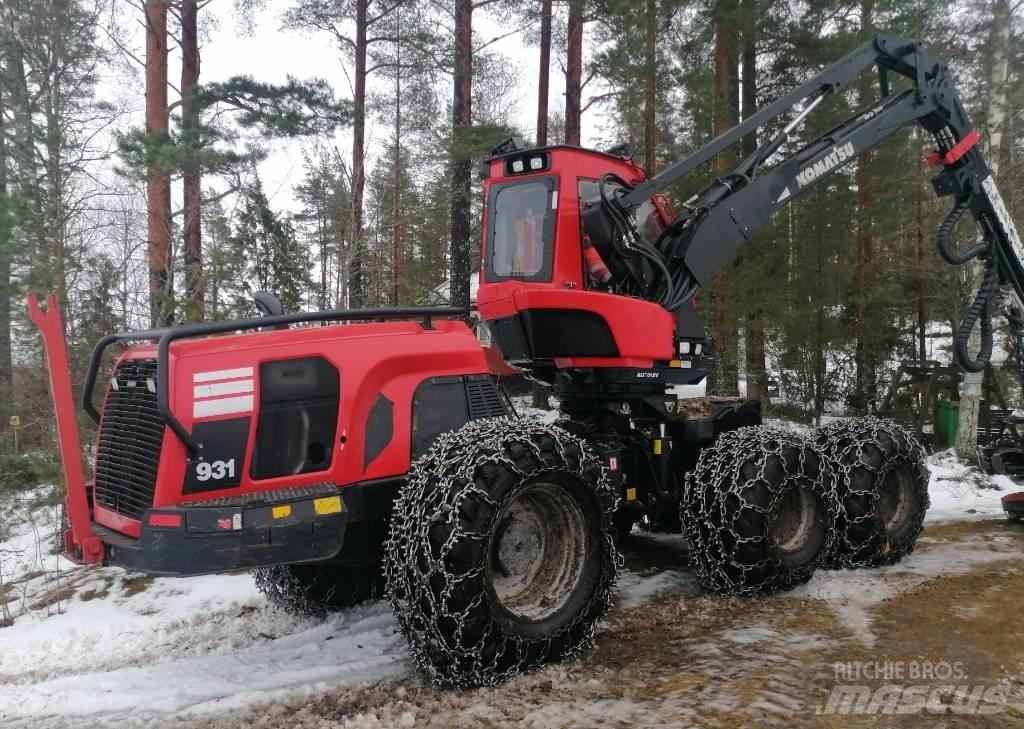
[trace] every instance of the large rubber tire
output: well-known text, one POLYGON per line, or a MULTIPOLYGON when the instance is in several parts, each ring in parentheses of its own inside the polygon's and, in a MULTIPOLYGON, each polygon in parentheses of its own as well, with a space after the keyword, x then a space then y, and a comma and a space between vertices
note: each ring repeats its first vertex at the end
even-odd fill
POLYGON ((903 428, 891 422, 870 416, 835 421, 815 431, 814 441, 829 460, 836 477, 837 517, 837 538, 827 561, 830 568, 855 568, 894 564, 912 552, 922 528, 929 501, 928 487, 929 472, 924 463, 925 451, 915 438, 903 428))
POLYGON ((322 617, 328 613, 350 607, 366 600, 381 597, 384 593, 384 579, 381 567, 354 568, 312 563, 308 564, 286 565, 257 569, 252 572, 256 586, 267 598, 271 604, 291 614, 304 617, 322 617))
POLYGON ((771 594, 807 582, 828 553, 834 534, 834 495, 830 492, 832 481, 826 461, 808 441, 794 432, 762 426, 749 426, 721 434, 700 456, 694 469, 688 474, 680 507, 683 533, 690 549, 691 563, 700 584, 708 591, 733 595, 771 594))
POLYGON ((493 685, 510 676, 577 653, 591 645, 595 625, 609 605, 618 565, 611 519, 618 499, 603 467, 582 440, 554 426, 499 418, 475 421, 442 437, 414 466, 396 502, 385 560, 387 593, 417 666, 437 685, 462 687, 493 685))

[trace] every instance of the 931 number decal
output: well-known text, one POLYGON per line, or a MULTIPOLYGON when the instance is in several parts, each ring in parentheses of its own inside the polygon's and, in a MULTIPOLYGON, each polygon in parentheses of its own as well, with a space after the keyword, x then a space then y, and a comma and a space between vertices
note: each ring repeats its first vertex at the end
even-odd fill
POLYGON ((220 460, 209 462, 201 462, 196 465, 196 476, 197 480, 204 482, 212 480, 217 481, 235 477, 235 459, 231 459, 227 461, 220 460))

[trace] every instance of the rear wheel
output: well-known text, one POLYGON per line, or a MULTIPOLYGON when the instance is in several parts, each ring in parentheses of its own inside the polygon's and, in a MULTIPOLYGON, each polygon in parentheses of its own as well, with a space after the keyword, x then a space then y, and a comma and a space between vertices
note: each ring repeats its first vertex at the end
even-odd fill
POLYGON ((253 575, 256 586, 267 598, 271 604, 292 614, 305 617, 321 617, 330 612, 350 607, 366 600, 383 596, 384 580, 380 565, 363 568, 355 568, 313 563, 309 564, 283 565, 254 570, 253 575))
POLYGON ((705 590, 738 595, 765 594, 787 589, 807 581, 826 554, 832 538, 834 497, 828 492, 831 483, 824 460, 812 445, 794 433, 766 427, 746 427, 721 434, 714 444, 703 451, 693 471, 688 474, 680 511, 684 535, 690 547, 692 567, 705 590))
POLYGON ((875 417, 864 417, 836 421, 820 428, 815 435, 815 441, 829 460, 836 475, 837 521, 837 538, 827 564, 835 568, 854 568, 893 564, 912 552, 921 530, 929 503, 928 488, 929 473, 924 464, 924 451, 920 444, 902 427, 875 417))
POLYGON ((576 653, 590 645, 595 625, 608 606, 617 564, 611 520, 617 499, 602 466, 579 439, 556 427, 498 419, 476 421, 444 436, 414 467, 396 503, 386 557, 387 589, 400 627, 408 640, 416 664, 436 683, 455 687, 494 684, 508 676, 576 653))

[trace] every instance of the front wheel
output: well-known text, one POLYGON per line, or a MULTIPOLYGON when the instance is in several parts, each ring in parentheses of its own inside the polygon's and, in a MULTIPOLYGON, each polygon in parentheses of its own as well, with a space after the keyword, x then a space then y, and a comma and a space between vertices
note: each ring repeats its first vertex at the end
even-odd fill
POLYGON ((414 467, 396 502, 386 559, 387 590, 401 630, 408 640, 415 662, 435 683, 447 686, 492 685, 511 675, 578 653, 591 643, 595 624, 608 607, 618 565, 611 519, 617 499, 600 461, 589 453, 583 441, 556 427, 503 419, 475 421, 443 437, 414 467))

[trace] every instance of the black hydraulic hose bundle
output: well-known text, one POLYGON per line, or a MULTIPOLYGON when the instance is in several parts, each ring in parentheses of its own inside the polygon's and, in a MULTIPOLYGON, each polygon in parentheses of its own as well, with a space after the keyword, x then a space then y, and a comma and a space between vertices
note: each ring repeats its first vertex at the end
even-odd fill
POLYGON ((672 277, 663 255, 658 250, 639 235, 634 224, 627 219, 619 207, 607 194, 606 187, 609 183, 615 185, 621 193, 630 191, 633 187, 617 175, 608 172, 601 179, 598 186, 602 204, 613 220, 623 238, 625 251, 620 251, 620 254, 636 253, 651 263, 661 274, 661 280, 656 283, 654 298, 655 302, 669 309, 675 293, 672 277))
POLYGON ((986 238, 962 252, 956 250, 953 241, 953 232, 958 222, 969 208, 970 198, 963 198, 956 203, 939 227, 936 239, 937 249, 941 258, 951 265, 962 265, 976 258, 983 258, 986 266, 982 282, 972 303, 954 336, 954 349, 958 362, 965 371, 975 373, 983 371, 990 362, 993 349, 993 336, 992 311, 998 299, 999 281, 998 271, 990 240, 986 238), (976 357, 969 351, 971 333, 977 325, 979 329, 980 348, 976 357))

